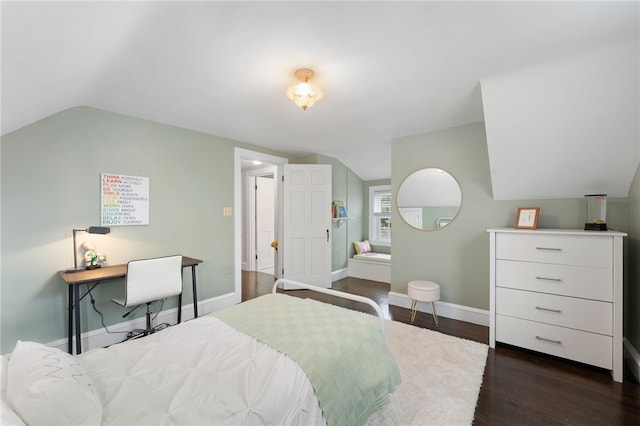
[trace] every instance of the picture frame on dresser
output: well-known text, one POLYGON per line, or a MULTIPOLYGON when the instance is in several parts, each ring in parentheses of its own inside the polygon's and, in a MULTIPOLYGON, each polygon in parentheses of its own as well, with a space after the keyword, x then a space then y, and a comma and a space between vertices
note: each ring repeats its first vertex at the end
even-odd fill
POLYGON ((540 213, 540 207, 521 207, 517 210, 515 223, 514 228, 517 229, 529 229, 533 230, 537 229, 537 226, 540 213))

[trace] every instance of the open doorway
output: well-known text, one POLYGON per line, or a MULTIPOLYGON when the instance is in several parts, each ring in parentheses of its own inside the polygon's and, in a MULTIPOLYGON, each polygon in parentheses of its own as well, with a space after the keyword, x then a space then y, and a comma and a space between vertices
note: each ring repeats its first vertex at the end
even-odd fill
POLYGON ((243 165, 243 177, 244 183, 242 215, 243 219, 242 256, 242 270, 259 272, 274 275, 276 250, 270 245, 277 239, 275 235, 275 221, 277 208, 276 201, 276 180, 277 168, 273 165, 252 160, 250 165, 243 165))
POLYGON ((278 183, 281 179, 281 165, 288 163, 288 159, 235 147, 235 161, 234 180, 235 186, 234 205, 235 265, 235 299, 238 304, 242 299, 242 281, 243 271, 256 271, 277 276, 277 260, 275 251, 271 246, 271 242, 278 240, 280 231, 278 226, 279 210, 280 202, 278 192, 278 183), (258 184, 272 191, 272 195, 263 195, 265 191, 255 191, 258 184))
POLYGON ((243 298, 243 254, 248 246, 245 242, 247 239, 245 206, 252 200, 247 201, 246 181, 243 177, 242 161, 258 160, 273 167, 275 196, 274 216, 275 220, 274 240, 280 242, 275 258, 273 278, 287 277, 291 280, 327 287, 331 287, 331 233, 332 225, 329 210, 331 202, 331 165, 303 164, 288 165, 288 159, 235 147, 234 155, 234 208, 235 262, 234 266, 235 284, 234 301, 239 304, 243 298), (290 266, 286 272, 282 266, 286 264, 290 266))

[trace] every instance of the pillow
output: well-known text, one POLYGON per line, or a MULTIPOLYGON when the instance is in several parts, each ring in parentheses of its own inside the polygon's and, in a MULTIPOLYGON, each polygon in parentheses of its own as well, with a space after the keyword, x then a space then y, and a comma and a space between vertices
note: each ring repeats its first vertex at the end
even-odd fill
POLYGON ((10 406, 6 399, 6 388, 7 378, 8 360, 4 356, 0 356, 0 364, 1 362, 0 371, 1 394, 0 409, 0 423, 4 426, 23 426, 25 424, 10 406))
POLYGON ((354 247, 357 255, 358 254, 363 254, 371 251, 371 246, 368 240, 363 240, 365 241, 358 242, 354 242, 354 247))
POLYGON ((3 426, 25 426, 25 424, 15 411, 12 409, 6 400, 2 399, 0 407, 0 418, 3 426))
POLYGON ((7 375, 7 401, 27 424, 34 425, 97 425, 101 423, 102 415, 102 407, 99 396, 92 381, 75 357, 58 349, 33 342, 24 342, 18 341, 9 361, 7 375))
POLYGON ((0 356, 0 383, 1 395, 2 399, 5 399, 6 395, 7 375, 8 363, 8 359, 4 356, 0 356))

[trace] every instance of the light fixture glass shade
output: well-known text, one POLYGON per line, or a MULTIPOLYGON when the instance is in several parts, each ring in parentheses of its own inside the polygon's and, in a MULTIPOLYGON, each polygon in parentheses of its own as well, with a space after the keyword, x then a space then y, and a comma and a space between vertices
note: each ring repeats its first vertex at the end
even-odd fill
POLYGON ((323 97, 323 91, 307 82, 314 77, 314 71, 307 69, 300 69, 295 72, 295 75, 301 82, 289 87, 286 92, 286 96, 293 101, 296 105, 305 110, 314 104, 323 97))

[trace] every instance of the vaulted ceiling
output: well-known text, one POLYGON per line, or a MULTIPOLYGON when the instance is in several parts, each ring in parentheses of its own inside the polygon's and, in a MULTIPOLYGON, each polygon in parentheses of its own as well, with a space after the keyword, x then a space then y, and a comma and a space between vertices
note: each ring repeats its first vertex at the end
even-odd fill
MULTIPOLYGON (((513 83, 524 71, 608 46, 628 45, 629 67, 638 72, 639 11, 637 2, 586 1, 560 2, 433 2, 429 1, 343 2, 232 2, 204 1, 58 2, 2 1, 2 135, 62 110, 81 105, 95 107, 217 135, 299 155, 319 153, 339 159, 364 180, 389 178, 392 139, 487 119, 487 137, 496 136, 498 142, 488 141, 493 179, 504 179, 514 152, 528 153, 532 145, 511 145, 504 155, 510 124, 499 119, 514 100, 505 95, 499 82, 513 83), (316 71, 315 83, 324 89, 324 98, 305 112, 296 107, 283 93, 294 81, 293 72, 302 66, 316 71), (490 108, 494 115, 485 118, 485 108, 490 108)), ((617 106, 638 111, 638 86, 606 76, 600 76, 617 93, 627 91, 617 106)), ((624 155, 639 164, 640 151, 637 128, 622 133, 624 155)), ((577 112, 564 118, 565 126, 550 126, 560 133, 592 116, 577 112)), ((527 123, 521 118, 547 107, 539 98, 537 106, 527 106, 513 122, 527 123)), ((528 77, 526 95, 539 92, 528 77)), ((503 199, 514 196, 502 185, 503 199)), ((588 137, 582 148, 595 149, 588 137)), ((633 126, 633 118, 624 120, 624 126, 633 126)), ((625 166, 623 181, 633 166, 625 166)), ((545 125, 538 118, 531 125, 545 125)))

